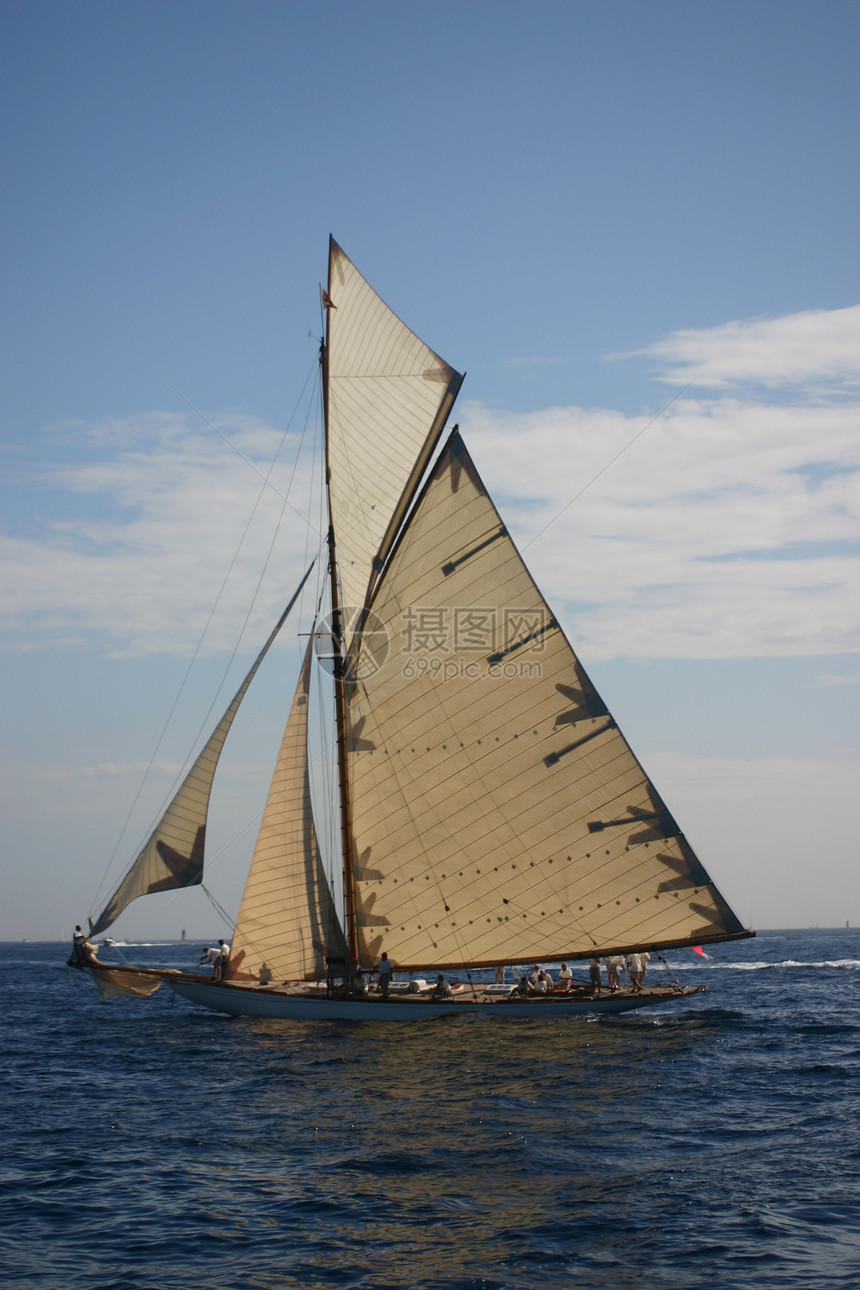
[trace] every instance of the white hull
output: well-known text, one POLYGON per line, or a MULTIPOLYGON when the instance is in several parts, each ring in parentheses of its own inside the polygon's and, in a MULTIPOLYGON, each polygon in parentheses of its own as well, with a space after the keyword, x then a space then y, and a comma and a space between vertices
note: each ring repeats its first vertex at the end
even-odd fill
POLYGON ((668 1003, 703 991, 704 987, 677 989, 669 987, 656 987, 637 994, 630 991, 604 992, 594 997, 556 995, 549 999, 528 999, 486 998, 479 990, 474 994, 465 991, 446 1003, 415 995, 393 995, 387 1000, 372 996, 360 999, 331 998, 322 993, 298 990, 294 992, 256 987, 209 983, 173 978, 168 981, 172 989, 190 1002, 234 1016, 304 1020, 412 1021, 430 1017, 458 1015, 537 1019, 612 1015, 668 1003))

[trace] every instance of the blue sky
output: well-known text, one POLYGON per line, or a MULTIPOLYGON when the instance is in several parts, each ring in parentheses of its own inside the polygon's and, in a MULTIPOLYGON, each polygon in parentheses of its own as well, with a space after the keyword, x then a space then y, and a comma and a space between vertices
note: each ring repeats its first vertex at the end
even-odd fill
MULTIPOLYGON (((858 863, 858 353, 858 108, 860 13, 854 3, 329 3, 32 3, 0 4, 4 30, 2 504, 5 705, 2 938, 55 936, 86 916, 255 497, 258 480, 170 387, 174 387, 264 470, 288 425, 284 462, 298 445, 319 331, 318 298, 330 231, 394 310, 467 378, 457 411, 471 450, 539 580, 636 750, 739 915, 763 926, 860 922, 858 863)), ((261 700, 226 767, 225 832, 245 830, 258 806, 240 755, 261 764, 278 725, 261 700)), ((227 662, 265 537, 249 543, 187 696, 189 709, 227 662)), ((266 636, 266 614, 291 594, 304 548, 288 522, 282 554, 242 648, 266 636)), ((172 935, 177 918, 202 935, 217 934, 209 913, 174 906, 156 916, 129 911, 131 932, 172 935)), ((166 777, 187 752, 178 728, 159 752, 166 777)), ((224 875, 222 901, 230 908, 242 881, 224 875)))

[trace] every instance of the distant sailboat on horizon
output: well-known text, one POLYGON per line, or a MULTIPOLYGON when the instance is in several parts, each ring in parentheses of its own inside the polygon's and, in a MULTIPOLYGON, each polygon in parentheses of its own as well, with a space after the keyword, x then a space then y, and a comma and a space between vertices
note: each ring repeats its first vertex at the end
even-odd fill
MULTIPOLYGON (((326 453, 330 605, 308 640, 222 978, 102 963, 89 951, 76 961, 109 993, 150 994, 166 981, 179 995, 212 1009, 239 1016, 404 1019, 452 1012, 524 1017, 614 1013, 668 1002, 699 992, 676 984, 610 991, 586 987, 526 997, 470 980, 445 997, 415 981, 395 983, 386 999, 367 990, 366 978, 385 952, 400 975, 466 973, 480 969, 653 952, 750 936, 713 883, 625 740, 519 555, 455 426, 438 448, 463 378, 403 325, 331 239, 321 364, 326 453), (315 650, 322 654, 333 688, 343 900, 336 898, 317 837, 309 773, 308 704, 315 650)), ((244 681, 132 867, 89 928, 99 936, 140 896, 202 883, 209 798, 223 744, 245 694, 310 574, 309 569, 244 681)))

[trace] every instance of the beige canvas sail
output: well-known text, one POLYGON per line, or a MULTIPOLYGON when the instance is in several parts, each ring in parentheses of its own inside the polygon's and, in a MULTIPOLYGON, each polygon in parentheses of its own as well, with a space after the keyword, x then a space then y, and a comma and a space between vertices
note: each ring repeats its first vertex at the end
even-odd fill
POLYGON ((312 816, 307 750, 308 702, 313 638, 309 642, 279 753, 233 937, 228 974, 231 979, 254 979, 265 983, 321 978, 325 973, 325 955, 345 955, 344 942, 325 875, 312 816))
MULTIPOLYGON (((327 344, 327 422, 331 517, 336 539, 343 606, 346 610, 364 607, 370 583, 388 549, 435 446, 463 378, 410 331, 371 288, 333 239, 330 249, 327 344)), ((345 624, 347 644, 356 618, 347 612, 345 624)))
POLYGON ((197 885, 202 882, 206 823, 213 779, 225 740, 240 705, 259 667, 296 601, 311 571, 311 565, 226 711, 179 788, 152 834, 92 927, 89 935, 95 935, 107 929, 131 901, 142 895, 197 885))
POLYGON ((350 688, 348 746, 353 823, 356 921, 362 963, 371 963, 384 948, 399 968, 438 968, 523 962, 694 943, 741 934, 741 925, 714 886, 607 711, 521 560, 457 434, 445 449, 392 557, 372 606, 390 641, 387 660, 350 688))

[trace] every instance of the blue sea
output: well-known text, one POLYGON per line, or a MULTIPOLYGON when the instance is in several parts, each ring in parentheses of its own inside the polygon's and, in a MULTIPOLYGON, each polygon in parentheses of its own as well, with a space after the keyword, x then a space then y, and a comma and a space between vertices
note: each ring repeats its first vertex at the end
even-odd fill
MULTIPOLYGON (((603 1019, 523 1022, 451 1016, 402 1024, 266 1022, 231 1019, 193 1008, 164 989, 150 999, 102 1002, 89 979, 67 971, 63 944, 0 945, 4 981, 0 1281, 7 1290, 232 1290, 345 1287, 367 1290, 530 1290, 537 1287, 758 1290, 860 1286, 860 931, 769 931, 750 941, 711 947, 707 963, 686 950, 666 956, 682 981, 706 983, 709 992, 660 1011, 603 1019)), ((201 947, 187 943, 123 948, 131 962, 192 967, 201 947)))

